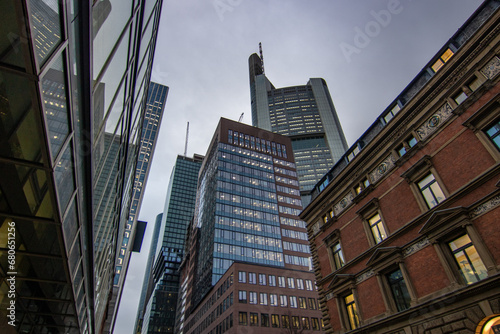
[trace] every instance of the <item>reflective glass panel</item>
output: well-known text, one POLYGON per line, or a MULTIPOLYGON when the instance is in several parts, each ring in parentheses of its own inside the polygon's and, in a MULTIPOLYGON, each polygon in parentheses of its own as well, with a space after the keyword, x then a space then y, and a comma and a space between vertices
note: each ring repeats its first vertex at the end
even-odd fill
POLYGON ((55 159, 61 148, 69 132, 69 121, 67 105, 65 77, 63 61, 61 56, 55 61, 42 79, 43 100, 49 137, 52 153, 52 159, 55 159))
POLYGON ((60 209, 61 207, 61 212, 64 212, 75 189, 75 184, 73 166, 73 160, 72 147, 71 142, 66 148, 63 155, 57 164, 54 172, 58 194, 60 209))
POLYGON ((25 160, 34 161, 41 161, 41 145, 43 141, 38 125, 40 122, 32 109, 34 104, 31 94, 33 85, 26 78, 5 72, 0 72, 0 139, 3 144, 0 147, 0 155, 6 157, 12 157, 25 160))
POLYGON ((16 19, 14 2, 18 0, 5 0, 0 2, 0 22, 2 22, 0 29, 0 62, 24 68, 24 57, 22 44, 27 42, 26 33, 19 30, 17 19, 16 19))
POLYGON ((59 45, 62 40, 61 17, 59 11, 59 1, 55 0, 30 0, 29 3, 31 14, 31 18, 30 18, 32 33, 34 37, 34 44, 36 57, 41 67, 52 53, 55 48, 59 45))

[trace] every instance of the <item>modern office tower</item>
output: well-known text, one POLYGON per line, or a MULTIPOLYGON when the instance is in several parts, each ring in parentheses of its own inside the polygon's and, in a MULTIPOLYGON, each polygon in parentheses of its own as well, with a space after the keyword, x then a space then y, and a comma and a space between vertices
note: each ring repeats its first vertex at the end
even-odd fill
POLYGON ((315 187, 312 201, 300 215, 307 223, 316 276, 327 333, 371 333, 375 334, 460 333, 492 334, 500 332, 500 225, 500 1, 489 0, 484 2, 467 21, 430 60, 411 82, 379 116, 358 141, 315 187))
POLYGON ((291 149, 291 140, 287 137, 237 122, 221 118, 202 164, 199 176, 195 216, 189 232, 190 252, 186 256, 182 269, 186 276, 182 278, 183 285, 181 303, 187 307, 178 333, 241 333, 251 330, 250 326, 260 326, 261 333, 281 333, 283 328, 320 330, 319 319, 321 315, 317 307, 317 293, 314 288, 314 276, 310 269, 310 257, 304 222, 297 217, 302 208, 296 170, 291 149))
MULTIPOLYGON (((128 220, 120 224, 119 239, 121 246, 117 255, 113 288, 113 298, 110 303, 117 305, 108 311, 108 318, 113 325, 118 311, 118 308, 132 251, 140 251, 140 248, 136 250, 134 240, 136 235, 137 221, 138 216, 144 194, 144 187, 147 181, 162 119, 163 113, 168 92, 168 87, 157 83, 152 82, 149 84, 148 95, 146 101, 144 120, 142 124, 139 153, 135 170, 134 184, 129 213, 128 217, 122 216, 128 220)), ((108 330, 112 333, 112 327, 108 330)))
POLYGON ((162 1, 86 1, 9 0, 1 2, 0 57, 0 234, 7 237, 0 240, 1 285, 7 287, 9 275, 16 280, 9 293, 0 296, 0 333, 102 333, 112 297, 112 288, 119 243, 119 232, 129 215, 136 163, 140 148, 139 141, 162 1), (15 304, 15 316, 6 308, 11 302, 15 304))
POLYGON ((304 206, 309 203, 311 190, 320 178, 341 158, 348 147, 326 83, 322 78, 311 78, 306 85, 281 88, 275 88, 265 75, 262 58, 253 53, 249 58, 250 88, 251 97, 252 125, 270 131, 287 136, 292 140, 292 146, 298 173, 301 194, 304 206))
POLYGON ((160 233, 160 229, 163 216, 163 213, 159 213, 156 217, 155 223, 151 239, 150 247, 146 264, 146 268, 144 273, 143 284, 140 297, 136 321, 134 328, 139 329, 134 331, 134 333, 138 332, 140 333, 142 326, 143 314, 146 300, 148 300, 152 290, 152 272, 158 239, 160 233))
POLYGON ((153 269, 144 284, 152 284, 152 292, 146 296, 144 305, 139 308, 135 333, 174 333, 175 322, 178 294, 180 287, 179 267, 183 258, 186 239, 187 228, 193 217, 195 207, 197 186, 199 170, 204 157, 196 154, 192 157, 178 156, 170 178, 160 230, 160 236, 155 247, 150 249, 156 254, 153 269))

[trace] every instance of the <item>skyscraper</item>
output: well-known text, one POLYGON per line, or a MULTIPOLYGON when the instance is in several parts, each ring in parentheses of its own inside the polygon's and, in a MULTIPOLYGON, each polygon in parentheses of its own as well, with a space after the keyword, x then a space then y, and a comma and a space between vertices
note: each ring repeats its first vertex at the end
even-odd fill
MULTIPOLYGON (((177 300, 180 286, 179 268, 183 258, 186 238, 187 228, 193 217, 195 206, 198 174, 203 157, 195 154, 193 158, 178 156, 170 178, 161 225, 157 246, 151 249, 156 255, 150 279, 153 285, 152 294, 148 296, 142 310, 138 309, 138 319, 136 333, 174 333, 177 300)), ((145 280, 144 284, 150 284, 145 280)))
POLYGON ((270 328, 270 332, 278 332, 293 320, 293 324, 309 330, 313 321, 315 330, 320 330, 318 320, 321 316, 317 308, 317 294, 313 287, 314 276, 310 270, 310 257, 304 222, 296 218, 302 209, 298 181, 289 138, 262 129, 221 118, 202 164, 199 176, 195 216, 189 231, 190 251, 186 255, 181 304, 185 305, 183 324, 179 328, 179 333, 242 332, 242 326, 259 325, 270 328), (300 301, 300 314, 296 309, 300 301), (241 321, 237 320, 241 313, 241 321))
POLYGON ((0 333, 103 333, 106 315, 109 309, 121 226, 128 218, 138 152, 145 100, 156 42, 156 36, 162 1, 90 1, 8 0, 1 3, 0 54, 0 235, 12 235, 9 245, 7 239, 0 241, 1 285, 5 286, 8 273, 16 282, 9 295, 2 295, 0 313, 0 333), (15 303, 15 312, 7 324, 6 309, 10 303, 15 303), (8 244, 12 253, 9 264, 8 244))
POLYGON ((298 173, 302 199, 305 206, 309 203, 311 190, 319 179, 341 158, 348 147, 326 83, 322 78, 311 78, 306 85, 281 88, 275 88, 265 75, 262 58, 253 53, 249 58, 250 89, 251 97, 252 125, 270 131, 287 136, 292 140, 292 146, 298 173))

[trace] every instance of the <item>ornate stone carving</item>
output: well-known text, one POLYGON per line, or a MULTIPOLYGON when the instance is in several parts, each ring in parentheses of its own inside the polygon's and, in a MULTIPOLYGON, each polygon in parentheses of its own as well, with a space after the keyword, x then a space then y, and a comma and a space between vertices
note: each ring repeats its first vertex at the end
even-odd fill
POLYGON ((358 284, 362 282, 375 275, 374 271, 371 268, 370 270, 365 272, 356 278, 356 284, 358 284))
POLYGON ((392 169, 395 165, 396 160, 392 154, 390 154, 373 170, 370 173, 370 184, 374 184, 385 175, 388 171, 392 169))
POLYGON ((354 198, 353 194, 350 191, 346 196, 339 201, 334 207, 335 216, 339 214, 346 208, 351 204, 354 198))
POLYGON ((470 213, 470 218, 474 218, 485 213, 490 210, 500 205, 500 195, 495 197, 494 197, 487 201, 488 202, 483 203, 476 208, 470 213))
POLYGON ((480 71, 486 78, 491 79, 495 77, 500 71, 500 60, 498 56, 496 56, 489 61, 487 65, 483 67, 480 71))
POLYGON ((433 115, 416 131, 420 139, 423 140, 436 131, 436 129, 440 127, 445 121, 451 117, 453 109, 450 104, 447 102, 433 115))
POLYGON ((427 238, 416 243, 411 245, 403 250, 403 256, 406 257, 407 257, 415 253, 424 248, 431 243, 430 242, 427 238))

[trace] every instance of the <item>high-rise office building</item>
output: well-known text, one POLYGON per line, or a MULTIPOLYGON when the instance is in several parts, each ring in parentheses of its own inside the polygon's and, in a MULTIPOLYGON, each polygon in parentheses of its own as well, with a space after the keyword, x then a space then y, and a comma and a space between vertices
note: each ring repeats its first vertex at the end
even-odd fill
POLYGON ((193 158, 178 156, 170 178, 160 230, 160 236, 155 247, 150 249, 156 254, 154 266, 150 275, 143 284, 153 284, 152 293, 145 298, 146 302, 138 311, 138 316, 135 333, 174 333, 175 320, 179 288, 180 275, 179 268, 183 258, 186 238, 187 228, 193 217, 195 207, 198 175, 203 157, 195 154, 193 158))
POLYGON ((151 239, 150 247, 146 264, 146 268, 144 273, 143 284, 139 301, 138 310, 137 314, 136 321, 134 328, 138 329, 133 333, 140 333, 142 325, 144 308, 145 303, 149 298, 152 288, 152 279, 151 275, 159 236, 163 213, 161 213, 156 216, 155 223, 151 239))
POLYGON ((109 310, 121 224, 128 219, 145 104, 155 46, 162 1, 89 1, 9 0, 1 2, 0 15, 2 22, 0 30, 0 158, 0 234, 13 238, 0 240, 1 285, 6 286, 9 276, 16 280, 9 293, 1 296, 0 333, 100 333, 104 331, 106 315, 109 310), (15 304, 15 312, 6 311, 11 302, 15 304))
POLYGON ((314 288, 314 276, 310 270, 310 258, 305 223, 297 218, 302 208, 296 169, 291 150, 291 140, 287 137, 254 127, 222 118, 215 132, 200 170, 194 220, 189 230, 189 252, 185 257, 183 284, 180 304, 185 305, 184 317, 178 333, 242 333, 244 326, 261 326, 263 333, 278 333, 284 328, 320 329, 319 322, 321 315, 317 308, 317 293, 314 288))
POLYGON ((298 173, 302 199, 305 206, 309 203, 311 190, 320 178, 341 158, 348 147, 326 83, 322 78, 311 78, 306 85, 279 88, 275 88, 265 75, 262 58, 253 53, 249 58, 250 87, 252 118, 252 125, 270 131, 287 136, 292 139, 292 146, 298 173))

